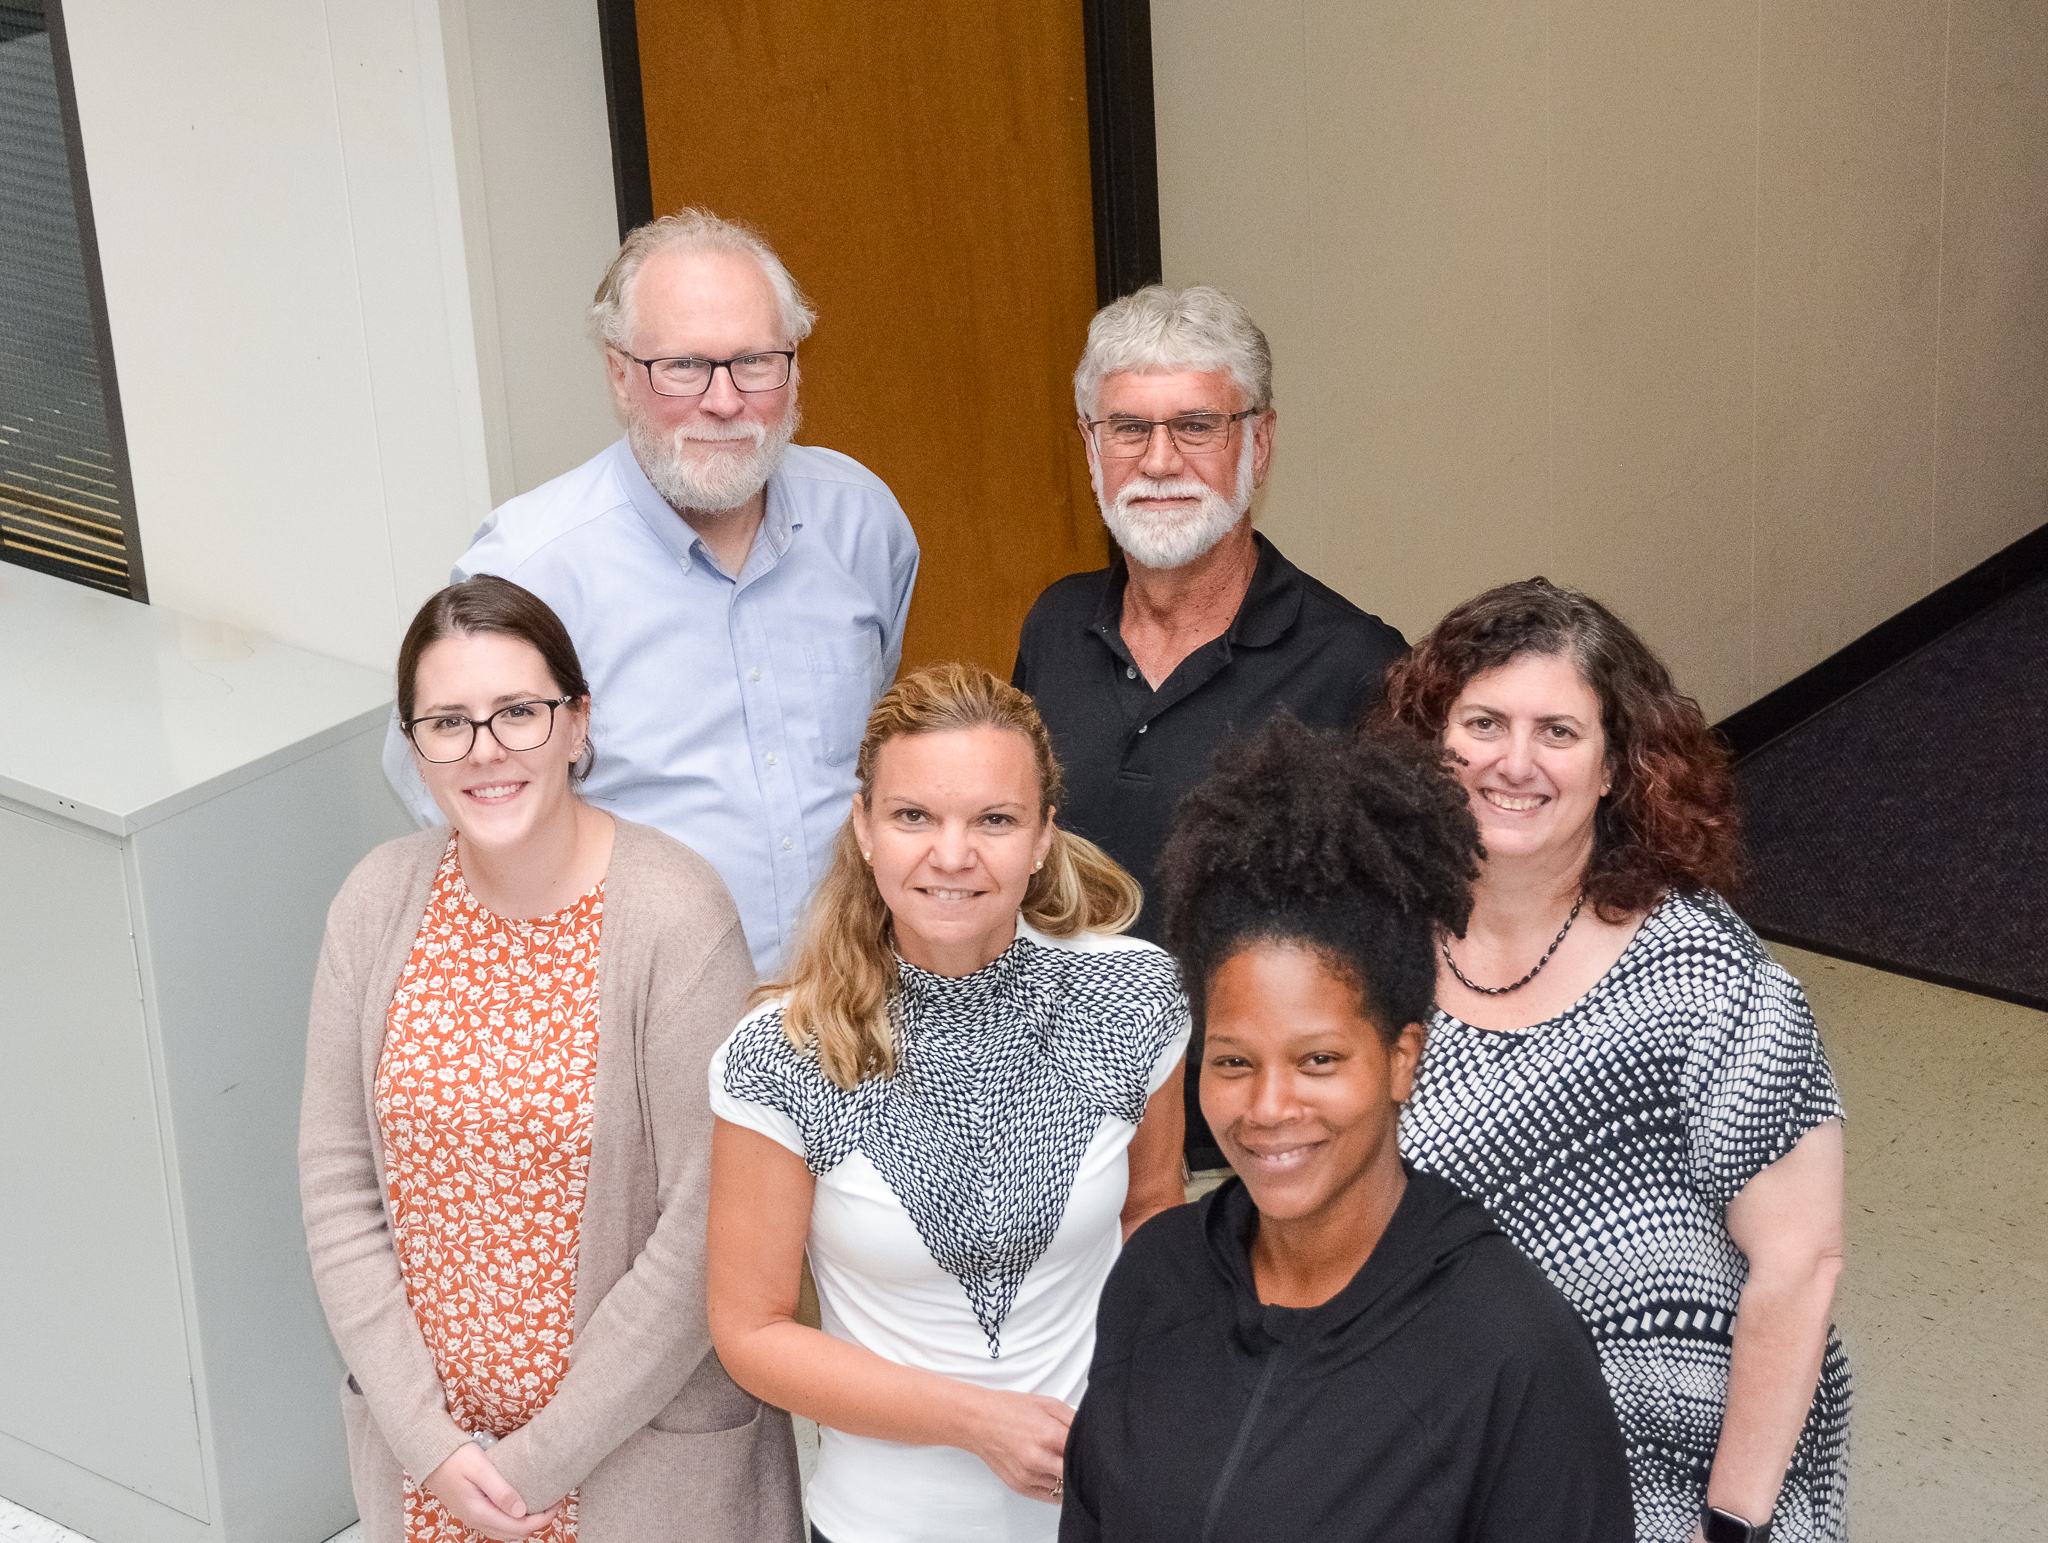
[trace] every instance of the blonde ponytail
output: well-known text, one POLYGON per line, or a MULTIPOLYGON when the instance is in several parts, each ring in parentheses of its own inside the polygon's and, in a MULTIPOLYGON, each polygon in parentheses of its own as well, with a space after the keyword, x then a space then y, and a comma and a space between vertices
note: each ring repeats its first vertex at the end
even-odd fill
MULTIPOLYGON (((849 820, 835 838, 830 865, 811 899, 789 977, 757 987, 753 999, 783 998, 783 1031, 795 1049, 814 1054, 826 1076, 842 1089, 895 1070, 895 1002, 899 986, 890 916, 849 820)), ((975 665, 949 663, 925 667, 899 680, 871 711, 855 766, 863 805, 872 798, 877 752, 889 739, 985 726, 1022 734, 1032 746, 1039 781, 1041 818, 1057 808, 1064 790, 1049 734, 1029 696, 975 665)), ((1043 865, 1031 878, 1021 908, 1026 923, 1049 936, 1070 937, 1084 931, 1123 932, 1137 919, 1143 895, 1136 881, 1093 842, 1056 828, 1043 865)))

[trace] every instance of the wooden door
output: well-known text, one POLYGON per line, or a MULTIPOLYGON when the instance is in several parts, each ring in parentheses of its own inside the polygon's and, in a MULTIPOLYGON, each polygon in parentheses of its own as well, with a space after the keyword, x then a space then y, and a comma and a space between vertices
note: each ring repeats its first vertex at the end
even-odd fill
POLYGON ((756 226, 771 242, 818 306, 820 321, 803 351, 803 441, 850 453, 889 483, 914 523, 924 553, 905 651, 905 666, 949 657, 978 661, 1008 678, 1022 616, 1047 582, 1106 561, 1106 543, 1074 425, 1071 378, 1094 306, 1095 278, 1082 6, 1078 0, 947 0, 915 5, 856 0, 637 0, 637 29, 653 202, 657 214, 694 203, 756 226))

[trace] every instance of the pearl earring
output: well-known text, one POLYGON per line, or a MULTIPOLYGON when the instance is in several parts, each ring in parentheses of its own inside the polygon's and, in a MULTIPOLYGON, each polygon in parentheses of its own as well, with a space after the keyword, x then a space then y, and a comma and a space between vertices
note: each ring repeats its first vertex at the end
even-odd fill
POLYGON ((862 855, 865 861, 872 862, 872 855, 871 851, 864 851, 862 855))

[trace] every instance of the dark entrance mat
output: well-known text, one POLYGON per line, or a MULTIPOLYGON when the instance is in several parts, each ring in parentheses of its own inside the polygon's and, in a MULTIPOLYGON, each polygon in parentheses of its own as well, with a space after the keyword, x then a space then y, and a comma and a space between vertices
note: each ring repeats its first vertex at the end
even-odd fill
POLYGON ((2032 1006, 2048 1008, 2048 581, 2036 581, 1931 643, 1737 765, 1752 877, 1737 907, 1757 930, 1774 939, 2032 1006))

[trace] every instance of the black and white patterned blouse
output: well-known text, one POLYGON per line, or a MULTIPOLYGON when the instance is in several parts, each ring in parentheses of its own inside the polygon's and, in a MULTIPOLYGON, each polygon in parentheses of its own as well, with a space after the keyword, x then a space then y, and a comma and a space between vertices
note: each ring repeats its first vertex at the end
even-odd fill
MULTIPOLYGON (((1748 1265, 1724 1224, 1729 1201, 1816 1125, 1843 1116, 1833 1077, 1802 990, 1718 895, 1667 897, 1596 986, 1564 1014, 1522 1032, 1488 1032, 1436 1011, 1400 1138, 1414 1166, 1444 1176, 1484 1205, 1575 1306, 1592 1330, 1628 1446, 1640 1543, 1683 1543, 1698 1520, 1725 1404, 1733 1324, 1748 1265)), ((1774 1517, 1774 1543, 1813 1543, 1843 1536, 1850 1378, 1841 1342, 1831 1329, 1819 1386, 1774 1517)))
MULTIPOLYGON (((742 1022, 711 1062, 711 1106, 720 1117, 758 1131, 802 1157, 817 1180, 808 1245, 825 1330, 893 1361, 987 1387, 1079 1402, 1092 1352, 1097 1299, 1120 1248, 1130 1142, 1150 1097, 1178 1064, 1189 1036, 1189 1012, 1172 959, 1150 943, 1098 934, 1052 939, 1019 922, 1017 939, 997 960, 969 977, 944 978, 900 962, 896 1072, 841 1090, 784 1038, 780 1005, 770 1002, 742 1022)), ((826 1430, 807 1502, 819 1531, 839 1542, 1054 1538, 1058 1508, 1013 1493, 975 1457, 954 1447, 912 1447, 826 1430)))

